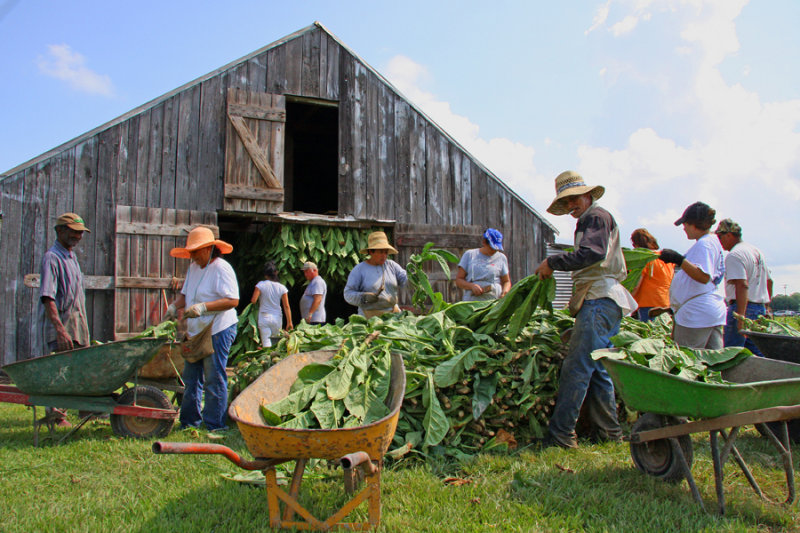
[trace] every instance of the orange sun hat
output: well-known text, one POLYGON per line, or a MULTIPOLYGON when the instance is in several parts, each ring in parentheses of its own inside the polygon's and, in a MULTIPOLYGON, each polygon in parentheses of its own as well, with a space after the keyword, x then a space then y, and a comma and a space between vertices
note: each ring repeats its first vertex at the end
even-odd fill
POLYGON ((182 248, 178 247, 172 248, 170 252, 170 256, 178 258, 182 258, 189 259, 191 256, 191 252, 213 245, 217 247, 223 255, 233 252, 233 246, 226 242, 215 238, 214 234, 210 228, 203 226, 199 226, 192 229, 187 236, 186 246, 182 248))

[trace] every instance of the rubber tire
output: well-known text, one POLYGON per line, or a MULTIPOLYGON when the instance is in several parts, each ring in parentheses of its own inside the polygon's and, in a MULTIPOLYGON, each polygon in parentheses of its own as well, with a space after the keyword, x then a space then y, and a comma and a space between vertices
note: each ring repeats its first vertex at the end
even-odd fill
MULTIPOLYGON (((166 437, 171 431, 174 420, 111 414, 110 423, 113 431, 116 435, 144 439, 159 437, 166 437)), ((172 410, 173 406, 169 398, 160 390, 151 386, 140 385, 126 390, 118 398, 117 403, 121 405, 133 405, 135 397, 137 406, 172 410)))
MULTIPOLYGON (((643 443, 630 442, 630 453, 637 468, 649 475, 668 482, 678 482, 685 478, 678 456, 674 454, 668 439, 660 439, 643 443)), ((686 419, 649 413, 643 413, 632 427, 631 433, 660 428, 687 422, 686 419)), ((693 446, 689 434, 677 437, 690 470, 693 462, 693 446)))

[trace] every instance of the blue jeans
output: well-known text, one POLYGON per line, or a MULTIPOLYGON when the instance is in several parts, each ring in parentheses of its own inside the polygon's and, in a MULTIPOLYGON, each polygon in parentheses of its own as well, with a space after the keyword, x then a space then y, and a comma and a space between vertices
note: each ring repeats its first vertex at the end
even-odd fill
POLYGON ((181 428, 190 427, 199 427, 202 421, 210 431, 226 428, 228 390, 227 383, 226 366, 230 348, 235 338, 238 326, 234 324, 226 329, 212 336, 212 342, 214 349, 214 353, 199 361, 192 363, 186 361, 184 366, 183 377, 185 388, 179 416, 181 428), (202 408, 202 419, 201 415, 201 401, 205 389, 205 402, 202 408))
POLYGON ((644 322, 648 322, 653 320, 653 318, 649 317, 649 311, 654 307, 642 307, 638 308, 637 313, 638 320, 644 322))
POLYGON ((590 354, 594 349, 608 348, 613 346, 609 339, 620 331, 621 309, 614 301, 608 298, 585 300, 577 316, 570 341, 568 354, 563 362, 560 374, 557 402, 548 429, 550 436, 562 446, 573 447, 577 446, 575 427, 584 399, 588 400, 589 415, 598 428, 600 438, 619 440, 622 435, 616 412, 616 402, 613 384, 607 372, 600 361, 594 361, 590 354))
MULTIPOLYGON (((737 308, 735 304, 729 304, 727 312, 727 320, 724 329, 724 346, 743 346, 748 349, 755 355, 763 357, 764 356, 756 346, 751 339, 747 338, 740 334, 737 328, 737 321, 733 314, 737 308)), ((764 304, 748 303, 746 309, 745 314, 746 318, 755 320, 760 316, 766 315, 766 309, 764 304)))

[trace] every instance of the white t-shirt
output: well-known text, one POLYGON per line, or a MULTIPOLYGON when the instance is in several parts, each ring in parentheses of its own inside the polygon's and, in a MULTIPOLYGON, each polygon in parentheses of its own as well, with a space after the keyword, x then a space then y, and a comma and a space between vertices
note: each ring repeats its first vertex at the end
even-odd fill
POLYGON ((710 282, 703 284, 698 282, 689 277, 683 270, 676 268, 670 288, 670 306, 675 312, 675 321, 681 326, 693 328, 703 328, 724 325, 726 321, 726 308, 722 291, 722 282, 725 272, 725 266, 723 250, 716 235, 707 234, 702 237, 690 248, 685 257, 691 263, 710 276, 710 282))
MULTIPOLYGON (((223 298, 239 299, 238 285, 234 271, 230 264, 221 257, 217 257, 202 270, 194 261, 190 265, 181 292, 185 297, 186 309, 197 303, 214 301, 223 298)), ((208 312, 201 317, 187 319, 187 332, 190 336, 198 335, 213 319, 212 334, 216 334, 237 323, 237 316, 235 307, 227 310, 218 312, 208 312)))
POLYGON ((501 252, 497 251, 490 256, 485 255, 478 249, 470 249, 465 252, 458 264, 466 273, 465 281, 485 287, 490 285, 493 289, 478 296, 474 295, 471 290, 464 290, 462 300, 467 301, 486 300, 499 298, 502 293, 501 277, 509 274, 509 270, 507 257, 501 252))
POLYGON ((281 299, 282 295, 288 293, 288 289, 280 283, 268 280, 257 283, 256 288, 260 291, 259 302, 259 314, 263 314, 280 317, 282 316, 281 304, 281 299))
MULTIPOLYGON (((725 259, 725 275, 727 283, 734 280, 747 280, 748 286, 748 301, 765 304, 770 302, 767 284, 770 277, 764 256, 755 246, 745 242, 740 242, 734 246, 725 259)), ((725 287, 726 301, 736 299, 734 284, 726 283, 725 287)))

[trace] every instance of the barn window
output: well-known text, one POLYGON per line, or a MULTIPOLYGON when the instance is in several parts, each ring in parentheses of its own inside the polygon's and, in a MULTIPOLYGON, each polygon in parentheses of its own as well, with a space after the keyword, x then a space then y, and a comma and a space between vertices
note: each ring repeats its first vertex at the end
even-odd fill
POLYGON ((284 170, 285 206, 286 211, 299 211, 318 214, 334 215, 338 214, 338 102, 294 97, 286 95, 286 125, 284 170))

